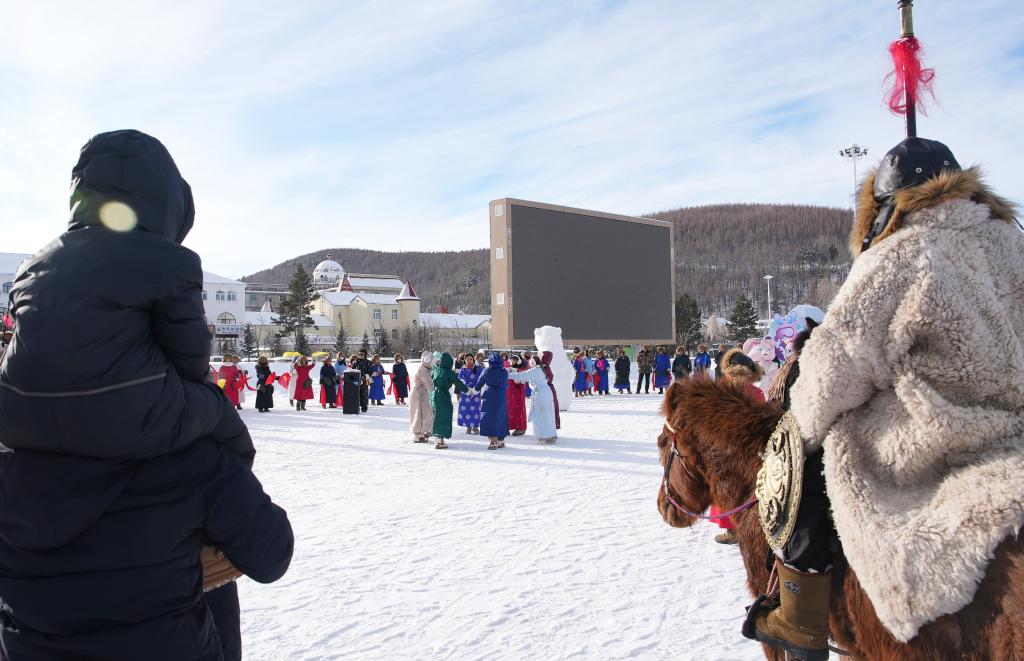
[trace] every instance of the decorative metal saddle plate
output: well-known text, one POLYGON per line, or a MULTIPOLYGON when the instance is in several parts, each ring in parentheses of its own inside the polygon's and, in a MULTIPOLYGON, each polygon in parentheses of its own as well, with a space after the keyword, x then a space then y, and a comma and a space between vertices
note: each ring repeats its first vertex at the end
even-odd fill
POLYGON ((770 437, 765 450, 763 464, 758 474, 755 490, 761 525, 770 546, 775 549, 782 549, 792 536, 801 499, 804 457, 802 437, 795 418, 790 412, 786 412, 770 437))

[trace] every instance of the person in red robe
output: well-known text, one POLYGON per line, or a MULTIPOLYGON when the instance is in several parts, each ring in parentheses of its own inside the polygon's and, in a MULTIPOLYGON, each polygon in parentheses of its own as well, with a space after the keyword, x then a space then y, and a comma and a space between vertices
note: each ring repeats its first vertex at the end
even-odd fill
POLYGON ((314 391, 310 374, 314 366, 306 356, 301 356, 294 367, 296 374, 294 378, 296 379, 295 397, 296 403, 296 410, 306 410, 306 402, 314 398, 314 391))
MULTIPOLYGON (((512 436, 520 436, 525 434, 527 430, 526 384, 510 380, 506 394, 508 417, 508 427, 512 436)), ((508 371, 513 372, 520 372, 530 369, 517 354, 510 357, 508 371)))
POLYGON ((238 410, 242 409, 239 396, 239 387, 242 375, 237 366, 233 364, 234 356, 226 353, 223 357, 222 364, 218 371, 218 379, 223 381, 222 389, 229 400, 238 410))

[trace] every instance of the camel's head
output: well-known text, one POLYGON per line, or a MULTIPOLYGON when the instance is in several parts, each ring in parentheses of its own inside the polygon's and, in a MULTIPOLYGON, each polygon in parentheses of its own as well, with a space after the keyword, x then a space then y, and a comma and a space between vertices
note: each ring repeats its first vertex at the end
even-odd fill
POLYGON ((679 395, 684 387, 679 383, 673 383, 666 393, 663 408, 665 424, 658 438, 659 457, 665 473, 657 495, 658 509, 666 523, 675 527, 685 528, 690 526, 697 520, 692 516, 685 514, 680 508, 687 510, 692 513, 701 513, 711 505, 711 493, 705 477, 705 466, 698 447, 697 438, 682 422, 679 409, 679 395))

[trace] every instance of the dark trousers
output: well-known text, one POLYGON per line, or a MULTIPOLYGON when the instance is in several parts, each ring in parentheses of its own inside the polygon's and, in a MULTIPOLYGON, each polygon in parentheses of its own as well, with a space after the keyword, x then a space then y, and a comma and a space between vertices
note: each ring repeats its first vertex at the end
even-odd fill
POLYGON ((367 413, 369 402, 369 387, 364 384, 360 386, 360 406, 362 411, 367 413))
POLYGON ((823 471, 823 453, 820 449, 805 458, 801 503, 798 512, 794 531, 789 541, 782 550, 783 562, 801 571, 825 572, 832 564, 833 554, 839 551, 839 542, 829 512, 829 505, 823 471))
POLYGON ((205 596, 207 604, 213 618, 221 644, 224 661, 238 661, 242 660, 240 621, 240 608, 236 581, 231 581, 225 585, 209 592, 205 596))
POLYGON ((650 385, 651 373, 649 372, 639 372, 638 380, 636 388, 636 392, 639 393, 642 383, 644 386, 644 392, 648 394, 650 385))

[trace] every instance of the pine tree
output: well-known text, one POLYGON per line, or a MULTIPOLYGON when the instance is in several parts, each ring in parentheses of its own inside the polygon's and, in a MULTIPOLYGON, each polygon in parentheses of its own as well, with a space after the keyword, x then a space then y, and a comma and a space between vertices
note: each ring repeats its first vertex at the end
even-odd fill
POLYGON ((377 343, 376 353, 380 354, 383 357, 393 355, 393 348, 391 344, 391 338, 388 330, 380 326, 376 331, 377 343))
POLYGON ((334 347, 334 351, 343 354, 348 355, 348 345, 346 331, 343 322, 339 321, 338 326, 338 333, 334 347))
POLYGON ((370 344, 370 340, 368 334, 364 329, 364 332, 360 347, 361 351, 369 352, 370 344))
POLYGON ((294 337, 294 350, 304 355, 308 355, 309 348, 303 328, 314 325, 314 321, 310 315, 315 301, 320 298, 313 285, 312 276, 299 264, 289 284, 289 295, 279 305, 275 321, 283 327, 278 336, 283 337, 290 335, 294 337))
POLYGON ((688 349, 701 338, 702 330, 702 321, 699 308, 695 300, 688 294, 683 294, 676 299, 675 306, 677 342, 688 349))
POLYGON ((748 339, 758 337, 759 333, 757 325, 758 319, 750 298, 745 295, 741 295, 736 302, 728 323, 730 338, 735 343, 742 343, 748 339))
POLYGON ((258 345, 255 334, 253 325, 249 323, 245 324, 241 344, 241 350, 246 359, 251 359, 258 349, 258 345))
POLYGON ((295 331, 295 337, 294 350, 302 355, 308 356, 312 353, 305 333, 300 326, 295 331))

